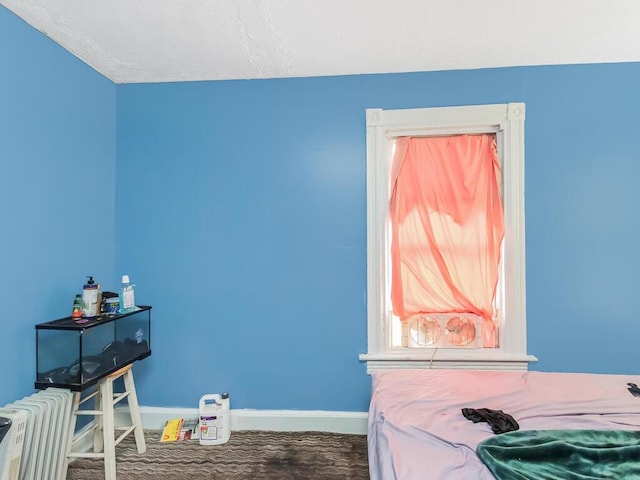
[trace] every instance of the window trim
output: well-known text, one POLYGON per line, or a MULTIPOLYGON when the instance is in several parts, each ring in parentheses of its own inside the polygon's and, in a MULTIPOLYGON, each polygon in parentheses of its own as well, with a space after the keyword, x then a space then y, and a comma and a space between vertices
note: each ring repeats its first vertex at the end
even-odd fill
POLYGON ((529 362, 538 360, 527 353, 526 336, 526 297, 524 175, 524 135, 525 103, 503 104, 426 108, 396 110, 366 109, 367 158, 367 301, 368 353, 360 355, 360 360, 367 362, 367 371, 392 368, 453 368, 526 370, 529 362), (509 319, 508 326, 500 325, 500 347, 495 349, 399 349, 389 346, 390 320, 385 312, 391 312, 385 291, 388 274, 388 205, 390 181, 389 139, 401 136, 423 136, 485 133, 496 132, 503 154, 502 167, 505 231, 505 238, 502 262, 504 266, 504 310, 509 319))

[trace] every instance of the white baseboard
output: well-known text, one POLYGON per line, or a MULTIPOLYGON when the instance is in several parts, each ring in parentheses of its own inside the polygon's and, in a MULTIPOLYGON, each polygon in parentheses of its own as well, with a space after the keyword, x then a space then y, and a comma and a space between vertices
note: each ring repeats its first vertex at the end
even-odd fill
MULTIPOLYGON (((340 433, 361 434, 367 434, 367 412, 315 411, 293 410, 269 410, 231 409, 231 430, 304 431, 314 431, 340 433)), ((148 407, 140 406, 140 413, 144 429, 161 430, 167 420, 174 418, 198 418, 198 408, 180 408, 148 407)), ((130 421, 127 407, 116 408, 115 419, 116 426, 129 425, 130 421)))

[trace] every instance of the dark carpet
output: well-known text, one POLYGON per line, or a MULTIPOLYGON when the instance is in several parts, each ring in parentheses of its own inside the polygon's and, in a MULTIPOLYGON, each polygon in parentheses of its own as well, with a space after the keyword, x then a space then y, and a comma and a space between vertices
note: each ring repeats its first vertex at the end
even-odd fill
MULTIPOLYGON (((147 451, 143 454, 137 454, 134 438, 131 434, 116 447, 116 467, 118 480, 132 480, 145 479, 164 480, 223 479, 227 480, 246 479, 252 480, 267 479, 356 480, 369 478, 368 469, 367 442, 365 435, 340 434, 319 432, 234 431, 226 444, 213 446, 201 446, 197 440, 182 441, 174 443, 160 443, 160 431, 146 431, 145 436, 147 451)), ((69 465, 67 480, 95 480, 104 479, 103 461, 99 459, 78 459, 69 465)))

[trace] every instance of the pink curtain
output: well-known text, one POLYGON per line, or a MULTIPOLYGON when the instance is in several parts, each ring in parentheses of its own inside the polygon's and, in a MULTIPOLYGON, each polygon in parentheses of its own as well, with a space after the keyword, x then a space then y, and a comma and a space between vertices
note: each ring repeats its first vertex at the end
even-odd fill
POLYGON ((501 173, 494 134, 423 138, 403 137, 397 139, 392 163, 390 213, 392 228, 392 301, 394 313, 403 320, 416 313, 474 313, 483 316, 483 342, 485 347, 497 347, 495 315, 493 301, 497 285, 501 243, 504 235, 503 211, 500 192, 501 173))

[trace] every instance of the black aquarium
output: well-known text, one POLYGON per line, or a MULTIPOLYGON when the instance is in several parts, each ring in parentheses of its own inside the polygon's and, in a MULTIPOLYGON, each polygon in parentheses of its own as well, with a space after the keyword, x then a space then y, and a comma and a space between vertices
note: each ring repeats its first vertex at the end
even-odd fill
POLYGON ((122 314, 104 315, 88 319, 79 319, 68 317, 36 325, 36 378, 35 387, 39 389, 50 387, 66 388, 75 391, 81 391, 95 384, 102 378, 137 360, 145 358, 151 354, 151 306, 138 306, 135 311, 122 314))

